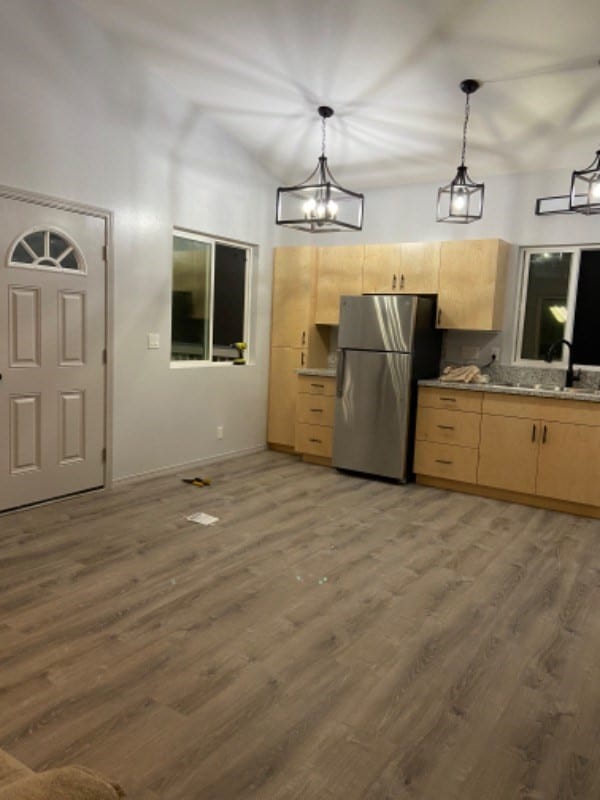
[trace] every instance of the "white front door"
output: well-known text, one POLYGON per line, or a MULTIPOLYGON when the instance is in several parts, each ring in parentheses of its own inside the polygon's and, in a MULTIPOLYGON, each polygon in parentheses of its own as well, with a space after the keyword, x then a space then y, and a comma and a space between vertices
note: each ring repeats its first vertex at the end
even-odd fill
POLYGON ((59 209, 21 200, 0 198, 0 511, 104 485, 105 411, 105 251, 106 225, 103 217, 59 209))

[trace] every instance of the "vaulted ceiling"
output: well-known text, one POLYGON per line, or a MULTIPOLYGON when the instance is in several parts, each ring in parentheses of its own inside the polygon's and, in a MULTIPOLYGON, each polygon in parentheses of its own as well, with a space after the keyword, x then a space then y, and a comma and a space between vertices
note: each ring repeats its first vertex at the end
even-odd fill
POLYGON ((316 106, 327 103, 336 109, 327 129, 327 154, 336 179, 358 190, 422 181, 450 179, 459 161, 464 103, 459 81, 470 76, 484 83, 472 98, 467 163, 475 180, 492 174, 587 166, 600 144, 600 0, 239 0, 73 0, 113 35, 120 37, 135 54, 234 137, 281 182, 300 181, 314 168, 322 140, 316 106))

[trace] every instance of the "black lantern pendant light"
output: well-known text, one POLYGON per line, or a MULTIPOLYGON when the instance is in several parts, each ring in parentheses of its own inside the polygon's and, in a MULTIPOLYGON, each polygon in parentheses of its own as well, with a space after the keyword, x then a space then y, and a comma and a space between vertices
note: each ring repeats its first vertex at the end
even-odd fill
POLYGON ((480 82, 473 79, 465 79, 460 84, 460 89, 466 94, 461 157, 461 163, 453 180, 445 186, 441 187, 438 191, 437 222, 468 223, 481 219, 483 211, 484 189, 484 184, 471 181, 465 162, 467 131, 470 112, 469 96, 480 88, 480 82))
POLYGON ((588 215, 600 214, 600 150, 597 150, 594 159, 590 165, 584 169, 572 171, 570 195, 549 196, 537 198, 535 209, 536 215, 541 216, 559 214, 569 214, 578 213, 588 215))
POLYGON ((313 233, 326 233, 347 230, 362 230, 364 195, 344 188, 336 182, 328 166, 325 153, 326 135, 326 120, 334 114, 333 109, 327 106, 319 106, 318 111, 321 118, 322 136, 322 148, 317 167, 302 183, 294 186, 277 188, 276 224, 286 226, 313 233))
POLYGON ((594 159, 590 165, 584 169, 572 172, 571 188, 569 206, 570 210, 586 214, 595 214, 600 213, 600 150, 597 150, 594 159))

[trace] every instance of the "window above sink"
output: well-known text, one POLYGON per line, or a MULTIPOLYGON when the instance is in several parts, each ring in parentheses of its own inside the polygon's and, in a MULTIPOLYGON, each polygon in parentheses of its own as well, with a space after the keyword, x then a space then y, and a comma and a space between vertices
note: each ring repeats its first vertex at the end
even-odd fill
MULTIPOLYGON (((515 358, 515 364, 526 366, 545 366, 549 348, 564 338, 573 344, 572 364, 586 368, 600 368, 600 246, 555 248, 527 248, 523 253, 520 300, 515 358)), ((554 349, 553 367, 567 368, 569 359, 568 346, 558 344, 554 349)))

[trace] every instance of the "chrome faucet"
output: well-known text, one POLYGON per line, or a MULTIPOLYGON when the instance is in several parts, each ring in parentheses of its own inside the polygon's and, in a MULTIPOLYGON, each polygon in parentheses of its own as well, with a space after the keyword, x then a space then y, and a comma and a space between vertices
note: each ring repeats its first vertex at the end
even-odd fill
POLYGON ((580 380, 580 370, 574 371, 573 368, 573 354, 572 343, 564 338, 556 341, 550 345, 545 358, 548 363, 552 362, 554 353, 563 344, 568 346, 569 350, 569 355, 568 364, 566 372, 566 378, 565 387, 572 387, 574 381, 580 380))

